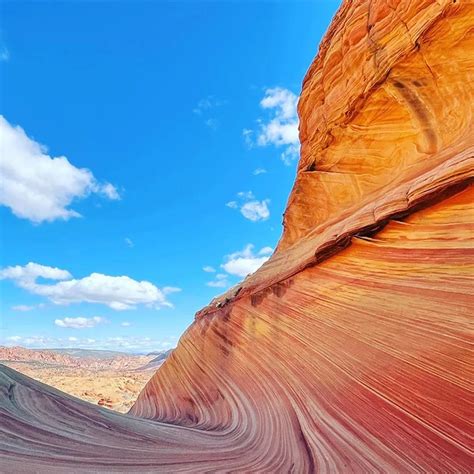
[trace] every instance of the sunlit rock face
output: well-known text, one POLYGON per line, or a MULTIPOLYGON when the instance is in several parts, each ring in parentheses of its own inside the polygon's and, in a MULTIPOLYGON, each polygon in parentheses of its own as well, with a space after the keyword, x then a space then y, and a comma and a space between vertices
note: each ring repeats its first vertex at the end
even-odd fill
MULTIPOLYGON (((470 188, 401 221, 392 221, 374 237, 354 238, 351 246, 321 264, 309 268, 256 294, 244 297, 221 309, 201 316, 181 339, 179 347, 148 384, 132 410, 135 415, 219 433, 222 441, 232 442, 237 454, 231 465, 238 471, 299 472, 468 472, 471 461, 468 454, 469 417, 468 410, 470 364, 468 327, 473 304, 472 225, 472 205, 474 194, 470 188)), ((216 452, 209 455, 216 459, 221 455, 216 439, 216 452)))
POLYGON ((340 219, 344 210, 362 205, 414 178, 422 175, 472 146, 473 127, 474 75, 472 53, 474 46, 472 1, 412 1, 388 0, 368 2, 346 2, 334 20, 321 46, 319 55, 308 71, 299 103, 301 151, 298 173, 285 217, 285 231, 279 247, 285 249, 319 226, 325 227, 331 219, 340 219))
POLYGON ((299 107, 302 154, 284 221, 284 232, 275 254, 258 272, 199 312, 177 347, 146 386, 130 413, 142 419, 116 415, 71 399, 7 370, 1 378, 5 465, 12 469, 36 470, 180 472, 472 472, 469 443, 472 358, 469 353, 471 313, 474 306, 474 220, 472 180, 474 156, 473 104, 474 94, 474 3, 466 1, 402 0, 345 1, 336 16, 305 79, 299 107))
POLYGON ((239 468, 314 470, 420 470, 460 470, 468 468, 466 401, 468 396, 468 326, 473 290, 472 244, 473 192, 464 188, 472 170, 474 79, 474 10, 467 2, 377 1, 345 3, 335 18, 304 81, 299 107, 302 154, 285 217, 283 237, 273 258, 243 285, 203 311, 182 339, 179 348, 143 391, 131 413, 141 416, 226 433, 255 454, 255 459, 239 468))

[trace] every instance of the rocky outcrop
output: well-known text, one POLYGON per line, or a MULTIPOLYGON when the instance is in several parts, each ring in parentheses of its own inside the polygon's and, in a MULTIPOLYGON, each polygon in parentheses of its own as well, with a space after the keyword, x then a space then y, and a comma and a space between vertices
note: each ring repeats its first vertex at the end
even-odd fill
POLYGON ((474 193, 470 183, 473 174, 474 4, 460 0, 365 0, 343 2, 305 79, 299 107, 302 151, 296 180, 285 215, 283 236, 274 255, 259 271, 199 312, 177 347, 142 391, 128 418, 120 417, 63 396, 7 370, 2 380, 6 466, 88 469, 186 472, 469 472, 472 466, 469 415, 470 384, 469 327, 473 305, 474 193))
POLYGON ((57 353, 50 350, 32 350, 17 346, 10 347, 0 346, 0 361, 5 362, 36 362, 42 364, 68 366, 77 366, 78 362, 76 359, 66 354, 57 353))
MULTIPOLYGON (((144 355, 139 355, 113 351, 81 349, 28 349, 20 347, 0 347, 0 362, 7 366, 35 379, 83 400, 124 413, 128 412, 135 401, 138 395, 160 364, 154 354, 144 355)), ((162 351, 161 356, 164 361, 167 352, 162 351)))
POLYGON ((468 411, 470 362, 469 355, 470 334, 468 330, 473 304, 473 257, 472 206, 474 194, 470 188, 425 209, 390 223, 375 235, 354 237, 351 246, 323 262, 256 293, 240 298, 216 311, 202 314, 182 338, 178 347, 146 386, 131 412, 136 415, 220 434, 223 439, 232 439, 241 454, 234 462, 236 471, 299 472, 468 472, 470 464, 468 411))

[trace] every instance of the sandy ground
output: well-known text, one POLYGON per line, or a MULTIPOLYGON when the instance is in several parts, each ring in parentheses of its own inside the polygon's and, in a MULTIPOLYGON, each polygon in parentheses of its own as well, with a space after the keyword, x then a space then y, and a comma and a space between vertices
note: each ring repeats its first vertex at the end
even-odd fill
POLYGON ((30 377, 84 400, 124 413, 128 412, 141 390, 152 376, 154 371, 140 371, 109 370, 58 366, 60 367, 48 367, 43 364, 35 362, 1 361, 6 365, 30 377))

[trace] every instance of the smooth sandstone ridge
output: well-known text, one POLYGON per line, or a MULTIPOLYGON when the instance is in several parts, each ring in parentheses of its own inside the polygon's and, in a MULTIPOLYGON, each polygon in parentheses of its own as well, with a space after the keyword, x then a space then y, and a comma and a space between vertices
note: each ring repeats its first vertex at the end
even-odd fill
POLYGON ((474 304, 474 191, 472 185, 474 153, 473 107, 474 91, 474 3, 461 0, 345 0, 333 21, 306 76, 299 105, 301 158, 284 220, 284 232, 275 254, 259 271, 199 312, 177 347, 144 388, 129 415, 120 415, 82 402, 4 367, 0 374, 2 468, 9 472, 418 472, 472 473, 472 315, 474 304))

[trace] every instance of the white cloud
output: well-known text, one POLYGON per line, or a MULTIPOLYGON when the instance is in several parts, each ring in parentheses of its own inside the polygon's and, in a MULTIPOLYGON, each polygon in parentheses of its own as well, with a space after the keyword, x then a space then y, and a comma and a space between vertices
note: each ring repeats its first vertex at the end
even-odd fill
POLYGON ((253 222, 267 220, 270 216, 270 211, 268 207, 270 200, 266 199, 260 201, 256 199, 252 191, 242 191, 237 193, 238 201, 231 201, 226 203, 226 206, 235 209, 240 209, 241 214, 247 219, 253 222))
POLYGON ((207 286, 211 287, 224 288, 228 286, 229 286, 228 278, 228 274, 221 274, 223 273, 215 275, 215 280, 206 283, 207 286))
POLYGON ((269 254, 274 250, 269 247, 265 247, 260 250, 256 256, 254 253, 254 245, 248 243, 242 251, 235 252, 225 257, 225 262, 221 266, 228 274, 240 277, 245 277, 249 274, 254 272, 269 259, 269 254))
POLYGON ((13 280, 22 288, 29 290, 36 285, 36 280, 40 277, 44 279, 55 280, 64 280, 71 279, 72 275, 68 271, 57 268, 42 265, 31 262, 24 266, 12 266, 4 268, 0 271, 0 279, 8 279, 13 280))
POLYGON ((238 208, 238 204, 237 201, 230 201, 226 203, 226 206, 232 209, 236 209, 238 208))
POLYGON ((262 147, 272 145, 278 147, 284 147, 281 158, 287 166, 294 160, 298 158, 299 152, 299 139, 298 128, 297 105, 298 98, 294 93, 287 89, 276 87, 266 89, 265 94, 259 105, 264 109, 270 112, 270 117, 266 120, 258 119, 259 128, 255 133, 257 139, 253 139, 254 131, 249 129, 244 129, 243 132, 244 141, 251 147, 255 144, 262 147))
POLYGON ((213 280, 215 281, 210 281, 206 283, 207 286, 212 287, 220 288, 224 288, 228 286, 228 281, 224 280, 213 280))
POLYGON ((131 323, 127 321, 123 321, 120 325, 123 327, 130 327, 131 325, 131 323))
POLYGON ((34 307, 36 306, 22 305, 15 305, 17 306, 12 306, 12 308, 11 308, 13 311, 26 312, 30 311, 36 308, 34 307))
POLYGON ((292 144, 287 147, 286 148, 281 154, 280 156, 282 160, 285 164, 289 166, 293 161, 298 159, 299 155, 300 147, 299 143, 297 144, 292 144))
POLYGON ((12 126, 4 117, 0 115, 0 204, 10 208, 16 216, 37 223, 59 219, 67 220, 73 217, 80 217, 79 213, 69 207, 75 199, 83 198, 93 193, 115 200, 120 198, 117 190, 111 183, 99 183, 93 175, 91 171, 85 168, 77 168, 68 161, 65 156, 55 157, 48 156, 46 148, 28 137, 22 128, 18 126, 12 126))
POLYGON ((182 291, 180 290, 182 289, 177 287, 173 287, 165 286, 167 287, 163 287, 162 292, 166 295, 174 293, 182 291))
POLYGON ((45 266, 30 262, 24 266, 6 267, 0 271, 0 279, 9 279, 14 281, 17 285, 31 293, 47 297, 51 301, 56 304, 64 304, 85 302, 103 304, 115 310, 122 310, 131 309, 140 304, 157 309, 161 307, 173 307, 165 296, 181 290, 175 287, 166 287, 160 289, 148 281, 138 281, 126 276, 110 276, 98 273, 94 273, 81 279, 74 279, 70 273, 64 270, 45 266), (38 277, 57 281, 53 284, 38 283, 38 277))
POLYGON ((84 302, 104 304, 115 310, 122 310, 134 308, 136 304, 145 304, 156 308, 164 306, 173 306, 166 300, 165 292, 161 290, 151 283, 146 281, 136 281, 127 276, 110 276, 98 273, 94 273, 84 278, 77 280, 75 279, 47 286, 43 285, 36 289, 36 293, 49 297, 54 303, 63 304, 84 302))
POLYGON ((76 329, 91 328, 106 322, 105 318, 99 317, 94 317, 90 318, 82 317, 76 317, 74 318, 66 317, 63 319, 55 319, 55 325, 65 328, 72 328, 76 329))
POLYGON ((124 239, 126 244, 127 244, 128 247, 132 248, 134 247, 134 243, 131 239, 127 237, 127 238, 124 239))
POLYGON ((110 183, 105 183, 105 184, 97 186, 94 187, 93 191, 97 193, 99 193, 111 200, 117 200, 121 199, 121 198, 116 187, 110 183))
POLYGON ((215 268, 211 266, 204 266, 203 269, 203 271, 208 273, 212 273, 216 272, 215 268))
POLYGON ((260 135, 258 137, 258 145, 264 146, 271 144, 278 146, 285 145, 292 145, 298 141, 298 133, 297 124, 293 123, 282 123, 279 118, 275 118, 268 123, 263 125, 260 135))
POLYGON ((278 115, 280 119, 290 120, 295 118, 297 114, 296 110, 298 98, 294 93, 287 89, 276 87, 274 88, 268 88, 265 92, 264 98, 260 102, 261 107, 265 109, 277 109, 278 115))
POLYGON ((244 204, 241 208, 241 212, 244 217, 254 222, 262 220, 266 220, 270 216, 270 212, 268 208, 269 199, 261 201, 256 201, 258 200, 248 202, 244 204))
POLYGON ((253 172, 252 174, 256 176, 258 176, 258 175, 267 173, 267 170, 263 168, 256 168, 253 172))

